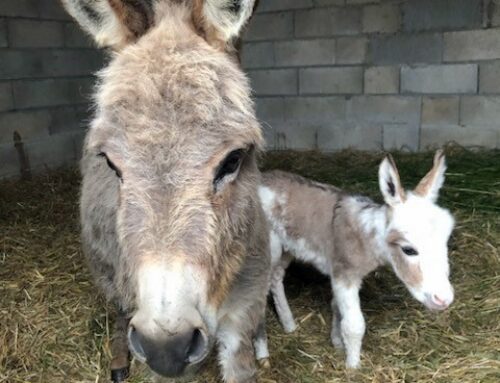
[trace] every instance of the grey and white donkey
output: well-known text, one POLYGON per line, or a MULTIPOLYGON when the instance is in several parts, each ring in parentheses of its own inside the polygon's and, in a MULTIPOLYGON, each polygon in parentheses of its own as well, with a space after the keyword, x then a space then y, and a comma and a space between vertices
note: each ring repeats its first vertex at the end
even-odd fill
POLYGON ((365 197, 347 194, 332 186, 310 181, 297 175, 276 171, 263 174, 263 183, 259 190, 260 199, 271 226, 270 242, 273 271, 271 291, 280 321, 287 332, 295 331, 296 325, 285 295, 283 280, 286 269, 293 258, 313 265, 321 272, 330 277, 334 296, 332 306, 334 313, 331 335, 331 340, 336 347, 345 348, 347 368, 359 367, 362 341, 365 330, 365 322, 360 308, 359 291, 364 277, 381 265, 389 264, 414 297, 432 310, 441 310, 447 308, 453 300, 454 294, 449 278, 447 243, 455 223, 450 213, 436 204, 439 190, 444 183, 445 157, 439 150, 434 157, 434 166, 413 191, 406 192, 402 187, 396 166, 390 154, 383 160, 379 169, 379 185, 386 204, 380 205, 365 197))
MULTIPOLYGON (((83 248, 98 285, 119 310, 112 346, 112 380, 122 382, 128 373, 128 350, 159 376, 176 377, 196 372, 216 344, 224 381, 232 383, 256 382, 255 352, 252 340, 259 331, 264 332, 264 316, 270 276, 269 234, 257 192, 261 177, 256 164, 256 156, 263 144, 261 130, 254 114, 248 81, 235 60, 226 49, 251 14, 254 0, 173 1, 169 0, 64 0, 67 9, 100 42, 116 50, 109 65, 100 74, 95 100, 96 114, 86 138, 82 162, 81 219, 83 248)), ((263 348, 258 356, 266 357, 263 348)))

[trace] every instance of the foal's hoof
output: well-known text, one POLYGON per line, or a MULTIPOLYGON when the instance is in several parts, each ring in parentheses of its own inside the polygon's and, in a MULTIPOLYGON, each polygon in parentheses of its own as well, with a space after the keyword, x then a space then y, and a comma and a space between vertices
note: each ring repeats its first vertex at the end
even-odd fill
POLYGON ((258 361, 259 365, 262 369, 269 369, 271 368, 271 364, 270 363, 269 358, 263 358, 258 361))
POLYGON ((129 376, 129 370, 128 366, 123 368, 115 369, 111 370, 111 379, 113 383, 122 383, 126 381, 126 380, 129 376))

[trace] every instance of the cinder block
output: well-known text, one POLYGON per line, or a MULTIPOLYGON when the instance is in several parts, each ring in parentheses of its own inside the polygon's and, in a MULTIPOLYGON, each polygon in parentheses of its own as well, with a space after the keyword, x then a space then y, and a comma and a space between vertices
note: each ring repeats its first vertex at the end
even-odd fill
POLYGON ((432 94, 439 93, 443 94, 446 93, 477 93, 478 75, 478 69, 477 64, 460 64, 456 65, 435 65, 416 67, 403 66, 401 70, 401 93, 428 93, 432 94))
POLYGON ((50 109, 49 112, 51 116, 51 122, 49 128, 50 135, 65 133, 72 131, 84 131, 89 126, 91 118, 91 110, 89 105, 77 105, 73 106, 54 108, 50 109))
POLYGON ((64 46, 72 48, 96 48, 91 38, 86 34, 83 31, 78 25, 72 22, 69 22, 64 24, 64 46))
POLYGON ((251 81, 251 85, 256 95, 260 96, 273 95, 292 95, 297 94, 297 71, 294 69, 276 69, 272 70, 253 70, 248 72, 251 81))
POLYGON ((254 43, 245 43, 242 48, 241 53, 241 63, 244 68, 267 68, 275 66, 275 61, 274 54, 273 43, 269 42, 258 42, 254 43))
POLYGON ((17 152, 13 144, 0 144, 0 179, 9 178, 13 177, 20 176, 20 166, 17 152))
POLYGON ((37 111, 21 111, 5 113, 0 113, 0 144, 13 144, 13 133, 18 131, 23 141, 38 139, 42 137, 48 137, 51 118, 50 113, 46 110, 39 110, 37 111))
POLYGON ((267 0, 263 1, 260 1, 256 11, 258 13, 270 12, 279 11, 283 11, 295 9, 302 9, 309 8, 313 7, 313 0, 267 0))
POLYGON ((305 127, 308 123, 315 124, 321 122, 344 121, 345 117, 346 102, 345 97, 287 97, 283 100, 284 108, 284 115, 285 121, 296 121, 305 123, 305 127))
POLYGON ((318 8, 310 10, 297 11, 295 15, 295 33, 296 37, 323 37, 337 35, 353 35, 361 32, 361 16, 360 9, 354 8, 318 8))
POLYGON ((76 163, 77 154, 79 149, 76 148, 75 135, 74 133, 67 133, 55 135, 39 140, 26 142, 24 147, 32 168, 36 172, 41 170, 52 169, 76 163))
POLYGON ((272 121, 284 122, 284 108, 284 101, 282 97, 258 97, 256 100, 256 113, 259 119, 259 120, 267 122, 272 121))
POLYGON ((248 30, 245 35, 244 40, 246 41, 269 40, 275 40, 289 38, 293 37, 293 12, 281 12, 279 13, 257 14, 251 19, 248 30))
POLYGON ((32 80, 20 81, 13 83, 14 102, 17 109, 24 109, 28 108, 67 105, 89 103, 93 85, 95 80, 90 78, 64 79, 32 80))
POLYGON ((273 125, 275 137, 275 149, 311 150, 317 148, 317 126, 311 125, 310 124, 306 125, 296 121, 273 125))
POLYGON ((60 0, 37 0, 35 1, 38 5, 39 14, 41 19, 54 20, 62 20, 67 21, 72 20, 70 16, 64 9, 60 0))
POLYGON ((363 26, 363 32, 368 33, 394 33, 400 29, 401 21, 401 11, 398 5, 385 4, 383 5, 377 5, 364 7, 363 10, 362 22, 363 26))
POLYGON ((275 42, 274 45, 276 65, 279 66, 298 66, 321 65, 335 64, 335 40, 331 39, 322 39, 320 40, 298 40, 283 42, 275 42))
POLYGON ((342 37, 337 39, 337 64, 355 64, 364 63, 366 60, 368 40, 363 37, 342 37))
POLYGON ((451 125, 458 124, 459 120, 459 96, 441 97, 437 96, 435 97, 424 97, 422 104, 422 116, 421 123, 428 125, 451 125))
POLYGON ((377 4, 381 2, 381 0, 346 0, 346 4, 349 5, 354 5, 371 4, 377 4))
POLYGON ((21 50, 0 50, 0 78, 7 79, 32 78, 41 77, 54 77, 77 76, 87 75, 96 71, 101 68, 104 62, 104 56, 103 52, 96 50, 74 50, 42 49, 32 50, 25 49, 21 50))
POLYGON ((444 33, 444 53, 443 57, 444 61, 452 61, 487 60, 500 58, 500 29, 491 29, 487 30, 465 31, 444 33))
POLYGON ((10 82, 0 82, 0 112, 2 112, 10 110, 14 107, 12 91, 12 86, 10 82))
POLYGON ((53 47, 57 48, 64 46, 64 24, 60 22, 50 21, 11 19, 8 24, 9 32, 9 43, 10 47, 19 48, 30 48, 53 47))
POLYGON ((9 46, 8 45, 7 26, 6 20, 4 19, 0 19, 0 48, 9 46))
POLYGON ((356 94, 362 92, 363 70, 359 67, 345 67, 341 68, 337 67, 335 68, 308 68, 299 70, 299 84, 300 94, 306 95, 309 94, 356 94))
POLYGON ((482 21, 482 0, 419 0, 417 1, 405 1, 402 6, 403 12, 403 29, 410 32, 427 30, 460 29, 481 27, 482 21))
POLYGON ((479 80, 479 93, 500 93, 500 61, 495 61, 481 64, 479 72, 480 75, 479 80))
POLYGON ((0 3, 0 16, 15 17, 38 17, 39 14, 37 1, 31 0, 2 0, 0 3))
POLYGON ((498 130, 500 118, 500 97, 494 96, 462 96, 460 103, 460 125, 470 125, 475 126, 482 125, 496 127, 498 130))
POLYGON ((314 6, 316 7, 335 6, 344 6, 345 4, 345 0, 313 0, 314 6))
POLYGON ((382 66, 378 67, 374 67, 366 68, 364 76, 364 85, 366 94, 395 94, 399 93, 399 79, 400 71, 398 67, 386 66, 382 66))
POLYGON ((466 147, 499 148, 499 138, 500 134, 498 130, 493 127, 469 125, 441 125, 422 125, 421 129, 420 146, 421 150, 435 149, 452 142, 466 147))
POLYGON ((488 21, 491 26, 496 27, 500 26, 500 0, 489 0, 489 19, 488 21))
POLYGON ((361 150, 382 150, 382 125, 375 123, 334 122, 318 127, 317 136, 318 149, 324 151, 334 151, 351 148, 361 150))
POLYGON ((267 149, 276 149, 276 126, 282 125, 284 121, 284 107, 283 98, 279 97, 260 97, 256 99, 256 113, 260 122, 267 149))
POLYGON ((370 123, 381 123, 385 124, 400 123, 419 123, 420 119, 421 105, 421 97, 399 96, 353 96, 347 103, 347 116, 348 120, 370 123))
POLYGON ((382 36, 377 36, 372 39, 370 46, 370 56, 372 63, 377 64, 426 63, 437 63, 441 61, 443 45, 442 36, 437 34, 400 35, 382 36))
POLYGON ((383 127, 383 150, 390 150, 417 151, 419 147, 419 137, 420 133, 418 124, 408 124, 385 124, 383 127))

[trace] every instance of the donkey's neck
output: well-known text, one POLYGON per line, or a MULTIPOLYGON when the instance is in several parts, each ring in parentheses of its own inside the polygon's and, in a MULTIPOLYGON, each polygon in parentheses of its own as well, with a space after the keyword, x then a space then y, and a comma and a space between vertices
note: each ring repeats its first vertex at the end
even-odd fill
POLYGON ((370 250, 366 256, 374 257, 376 262, 380 265, 388 263, 388 249, 386 240, 389 214, 389 209, 386 205, 379 204, 366 197, 358 196, 351 196, 349 201, 350 211, 352 215, 352 219, 357 225, 365 243, 365 248, 370 250))

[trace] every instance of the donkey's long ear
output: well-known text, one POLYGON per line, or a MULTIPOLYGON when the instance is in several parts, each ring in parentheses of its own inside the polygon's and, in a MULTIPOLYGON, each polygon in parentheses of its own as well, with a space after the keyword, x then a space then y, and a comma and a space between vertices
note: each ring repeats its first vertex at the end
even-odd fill
POLYGON ((193 0, 194 8, 193 18, 198 29, 202 31, 207 41, 212 45, 226 50, 232 46, 233 42, 240 34, 243 28, 251 16, 254 10, 255 0, 193 0))
POLYGON ((110 47, 114 49, 119 49, 134 41, 148 30, 153 23, 154 19, 153 12, 153 6, 154 0, 62 0, 62 2, 68 12, 75 18, 85 31, 91 35, 99 46, 104 47, 110 47))
POLYGON ((429 199, 433 201, 433 202, 437 201, 439 191, 443 184, 444 183, 446 167, 444 151, 438 150, 435 154, 434 158, 433 167, 419 183, 415 189, 415 193, 421 196, 429 199))
POLYGON ((380 190, 383 196, 385 201, 389 206, 393 206, 405 201, 405 193, 400 180, 399 174, 392 156, 389 153, 384 159, 380 165, 379 170, 379 184, 380 190))

